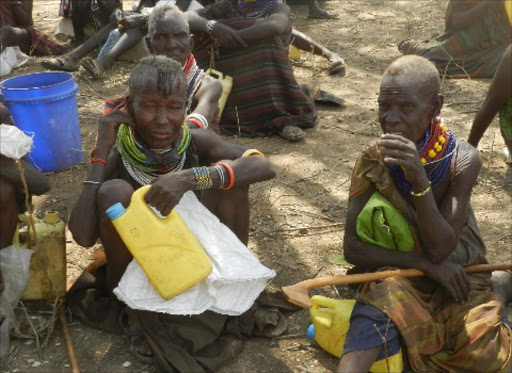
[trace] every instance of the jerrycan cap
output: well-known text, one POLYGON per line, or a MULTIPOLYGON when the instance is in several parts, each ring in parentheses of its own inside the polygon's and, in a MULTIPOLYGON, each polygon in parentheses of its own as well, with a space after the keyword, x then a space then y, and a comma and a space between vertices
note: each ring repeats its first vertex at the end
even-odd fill
POLYGON ((107 216, 113 221, 122 216, 126 211, 126 210, 123 205, 119 202, 118 202, 113 205, 109 207, 106 211, 107 216))
POLYGON ((308 328, 307 333, 307 337, 311 339, 314 339, 315 335, 315 328, 314 324, 311 324, 308 328))
POLYGON ((59 216, 57 211, 55 211, 49 210, 51 211, 46 211, 43 220, 45 223, 52 224, 59 222, 59 216))

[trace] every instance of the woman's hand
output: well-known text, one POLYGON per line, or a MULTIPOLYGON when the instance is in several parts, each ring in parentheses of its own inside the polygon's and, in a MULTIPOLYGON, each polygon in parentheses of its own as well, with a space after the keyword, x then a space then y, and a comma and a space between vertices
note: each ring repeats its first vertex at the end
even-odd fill
POLYGON ((195 179, 190 170, 186 170, 180 172, 172 173, 162 176, 156 179, 144 197, 146 202, 157 209, 162 215, 167 216, 180 201, 184 193, 195 188, 195 179), (192 183, 191 178, 194 180, 192 183))
POLYGON ((404 171, 405 176, 413 186, 420 185, 420 190, 428 181, 427 176, 425 172, 424 167, 419 158, 416 146, 413 142, 400 135, 392 134, 383 134, 377 143, 378 145, 378 153, 382 155, 385 163, 395 165, 401 167, 404 171))
POLYGON ((98 131, 97 143, 95 152, 102 150, 108 154, 108 153, 115 143, 116 141, 118 129, 121 124, 126 124, 133 128, 135 127, 135 123, 132 117, 125 111, 117 110, 117 109, 104 116, 100 119, 98 131))
POLYGON ((456 302, 462 303, 465 301, 469 300, 469 295, 471 288, 471 286, 469 278, 460 265, 445 261, 438 264, 432 264, 429 268, 424 271, 426 276, 443 286, 449 293, 456 302))

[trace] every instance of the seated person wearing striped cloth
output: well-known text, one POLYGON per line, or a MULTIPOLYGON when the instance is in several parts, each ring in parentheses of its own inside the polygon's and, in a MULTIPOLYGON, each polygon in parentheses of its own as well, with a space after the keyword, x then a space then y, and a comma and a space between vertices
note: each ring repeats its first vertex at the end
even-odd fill
POLYGON ((503 307, 491 289, 491 273, 466 274, 461 266, 487 263, 484 244, 469 202, 481 165, 478 151, 468 143, 458 140, 439 117, 444 97, 439 94, 440 82, 436 67, 424 57, 406 56, 395 60, 384 73, 379 94, 379 119, 383 133, 377 142, 364 151, 355 164, 351 185, 344 244, 345 259, 369 272, 385 267, 414 268, 424 271, 425 277, 408 278, 396 277, 376 282, 366 283, 359 289, 338 372, 367 372, 375 361, 396 354, 401 347, 405 362, 413 371, 430 372, 462 371, 483 372, 501 371, 511 360, 511 332, 508 321, 503 315, 503 307), (383 224, 372 224, 373 208, 385 209, 399 215, 383 224), (378 234, 370 229, 365 229, 368 225, 383 231, 378 234))

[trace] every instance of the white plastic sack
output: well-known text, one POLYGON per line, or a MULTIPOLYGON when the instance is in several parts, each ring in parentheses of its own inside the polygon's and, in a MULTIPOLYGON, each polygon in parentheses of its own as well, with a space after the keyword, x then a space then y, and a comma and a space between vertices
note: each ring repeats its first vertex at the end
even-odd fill
POLYGON ((14 313, 13 309, 17 304, 24 292, 28 282, 30 274, 30 259, 34 251, 13 245, 0 250, 0 268, 4 285, 4 291, 0 297, 0 313, 4 319, 0 327, 0 357, 5 357, 9 350, 9 333, 13 326, 12 321, 14 318, 14 313))
POLYGON ((14 67, 15 67, 17 62, 16 55, 14 48, 10 47, 6 47, 2 53, 0 55, 0 77, 3 77, 9 75, 14 67))
POLYGON ((14 68, 22 66, 29 63, 34 59, 28 56, 19 49, 19 47, 6 47, 0 55, 0 78, 9 75, 14 68))
POLYGON ((221 223, 218 218, 199 202, 193 192, 187 192, 182 198, 176 209, 191 231, 201 244, 208 255, 213 265, 213 271, 207 278, 186 291, 169 300, 164 300, 160 296, 136 261, 132 260, 114 292, 117 297, 131 308, 178 315, 200 314, 207 310, 228 315, 239 315, 248 310, 261 292, 265 289, 267 281, 275 276, 275 272, 262 265, 228 227, 221 223))
POLYGON ((0 124, 0 154, 13 159, 20 159, 29 152, 32 146, 33 140, 32 138, 28 136, 21 130, 14 126, 5 124, 0 124))

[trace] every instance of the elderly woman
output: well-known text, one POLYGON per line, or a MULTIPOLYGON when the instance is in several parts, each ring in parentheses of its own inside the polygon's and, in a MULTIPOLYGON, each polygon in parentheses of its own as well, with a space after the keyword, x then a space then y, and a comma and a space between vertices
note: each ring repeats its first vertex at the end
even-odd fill
POLYGON ((359 289, 338 372, 367 372, 374 362, 395 354, 402 348, 405 366, 410 365, 413 371, 430 372, 462 371, 487 372, 501 371, 509 363, 511 355, 511 334, 508 320, 502 316, 503 307, 492 292, 489 274, 466 274, 461 266, 486 263, 485 248, 469 202, 481 165, 478 151, 468 143, 458 140, 439 116, 443 104, 438 73, 433 64, 420 56, 406 56, 394 61, 384 73, 379 94, 379 119, 383 133, 356 161, 351 184, 344 243, 345 259, 369 271, 384 267, 415 268, 424 272, 426 277, 412 278, 396 277, 377 282, 366 283, 359 289), (373 209, 387 209, 386 218, 392 216, 385 224, 372 224, 373 209), (371 226, 380 231, 376 233, 365 226, 371 226))

